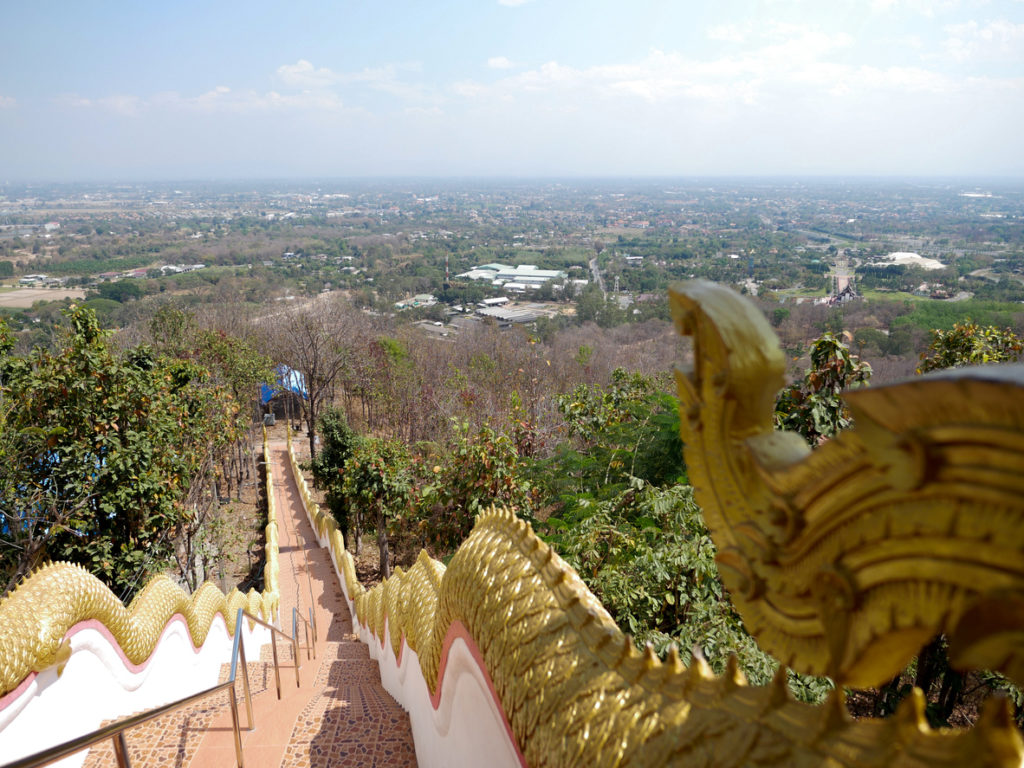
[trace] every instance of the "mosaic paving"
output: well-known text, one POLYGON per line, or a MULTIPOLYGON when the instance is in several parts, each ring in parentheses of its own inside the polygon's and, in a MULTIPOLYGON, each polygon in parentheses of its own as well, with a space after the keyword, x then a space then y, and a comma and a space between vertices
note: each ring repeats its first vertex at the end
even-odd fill
MULTIPOLYGON (((304 648, 299 649, 304 690, 313 675, 316 679, 296 720, 279 766, 286 768, 341 766, 357 768, 403 768, 417 765, 408 715, 381 686, 378 665, 352 631, 352 620, 325 550, 320 549, 301 509, 297 488, 285 469, 288 456, 280 448, 271 451, 282 538, 280 561, 281 615, 288 625, 293 604, 301 609, 310 602, 303 599, 311 590, 319 594, 315 602, 322 635, 317 658, 309 661, 304 648)), ((187 768, 199 749, 207 727, 228 707, 225 693, 142 726, 126 734, 132 768, 187 768)), ((269 643, 261 652, 260 661, 248 663, 252 693, 274 697, 275 684, 269 643)), ((91 749, 84 768, 112 768, 117 765, 110 742, 91 749)), ((278 641, 282 687, 294 687, 291 645, 278 641)), ((235 681, 243 727, 246 723, 240 679, 235 681)), ((223 668, 221 680, 226 679, 228 670, 223 668)))
MULTIPOLYGON (((206 729, 221 710, 228 707, 227 692, 222 692, 182 710, 148 722, 125 733, 132 768, 184 768, 196 752, 206 729)), ((274 687, 272 665, 261 662, 248 662, 251 692, 253 696, 274 687)), ((92 747, 87 756, 82 768, 116 768, 117 764, 114 754, 112 743, 109 741, 92 747)), ((244 689, 239 675, 235 685, 242 728, 247 725, 244 703, 244 689)), ((229 673, 228 665, 223 665, 219 680, 226 680, 229 673)))
POLYGON ((282 765, 288 767, 342 765, 383 767, 416 765, 415 752, 407 715, 392 697, 380 687, 377 663, 370 659, 366 647, 357 641, 331 644, 329 659, 321 666, 317 679, 317 687, 322 693, 309 703, 299 717, 282 765))
MULTIPOLYGON (((305 648, 299 649, 304 687, 315 677, 305 704, 296 720, 280 766, 287 768, 326 768, 333 765, 357 768, 402 768, 416 765, 416 752, 408 716, 380 684, 380 672, 368 649, 352 632, 352 620, 325 550, 316 546, 312 531, 301 510, 297 487, 284 472, 288 456, 279 450, 271 452, 282 527, 288 529, 290 544, 285 544, 284 531, 281 552, 281 612, 286 624, 295 604, 301 609, 309 601, 302 599, 317 584, 317 622, 324 620, 316 659, 307 660, 305 648)), ((145 724, 126 733, 132 768, 186 768, 199 750, 207 728, 227 707, 227 693, 220 693, 192 707, 145 724)), ((275 696, 270 644, 262 649, 259 661, 248 664, 252 694, 275 696)), ((84 768, 116 768, 112 743, 96 744, 86 759, 84 768)), ((295 688, 291 644, 278 641, 282 688, 295 688)), ((247 725, 241 679, 236 684, 242 722, 247 725)), ((221 680, 227 679, 227 666, 221 672, 221 680)))
POLYGON ((407 712, 381 687, 378 664, 370 658, 368 648, 352 634, 347 606, 341 603, 317 673, 315 687, 319 693, 306 706, 298 717, 281 768, 325 768, 329 766, 353 766, 357 768, 399 768, 416 765, 415 751, 407 712))
MULTIPOLYGON (((407 715, 395 701, 377 685, 372 687, 354 680, 338 687, 328 686, 319 697, 309 703, 298 719, 281 768, 297 768, 308 766, 319 768, 335 765, 381 768, 388 766, 416 766, 415 752, 407 715)), ((333 669, 349 665, 335 662, 329 665, 333 669)))

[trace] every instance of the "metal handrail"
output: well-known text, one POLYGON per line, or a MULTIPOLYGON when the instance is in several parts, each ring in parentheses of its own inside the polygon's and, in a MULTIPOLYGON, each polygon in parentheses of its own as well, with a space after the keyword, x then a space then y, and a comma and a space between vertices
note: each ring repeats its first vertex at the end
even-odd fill
MULTIPOLYGON (((300 615, 298 611, 297 607, 293 607, 293 635, 297 640, 298 634, 298 622, 303 623, 306 645, 307 659, 316 658, 315 644, 316 638, 315 629, 310 621, 300 615), (309 642, 312 634, 313 642, 309 642)), ((310 608, 310 616, 312 619, 312 608, 310 608)))
MULTIPOLYGON (((73 739, 5 764, 1 768, 40 768, 100 742, 107 738, 112 738, 116 762, 119 768, 131 768, 125 735, 125 731, 166 714, 176 711, 222 691, 230 689, 229 701, 234 735, 237 768, 244 768, 244 764, 237 699, 234 688, 239 657, 242 661, 244 693, 247 711, 248 731, 255 730, 252 707, 252 699, 242 633, 243 617, 270 630, 277 696, 281 700, 281 685, 276 640, 278 633, 292 643, 297 688, 301 687, 300 676, 301 658, 299 653, 298 624, 300 620, 304 626, 307 660, 316 658, 317 627, 313 608, 309 606, 309 620, 299 615, 297 607, 293 607, 293 630, 291 638, 281 629, 239 608, 237 612, 229 678, 224 682, 173 702, 125 718, 73 739)), ((290 425, 287 431, 289 446, 291 442, 290 425)))
MULTIPOLYGON (((301 621, 305 629, 307 658, 315 658, 316 626, 298 614, 297 608, 293 608, 293 633, 291 637, 279 628, 239 608, 233 642, 230 673, 227 681, 178 700, 125 718, 63 743, 5 764, 1 768, 40 768, 107 739, 112 738, 116 762, 119 768, 131 768, 124 732, 130 729, 161 716, 176 711, 222 691, 230 689, 229 701, 234 735, 237 768, 244 768, 238 707, 234 686, 237 676, 238 663, 241 658, 243 673, 242 677, 248 724, 246 730, 251 731, 255 728, 249 679, 244 644, 241 639, 244 619, 270 630, 278 700, 282 698, 276 636, 280 635, 291 642, 295 664, 296 686, 301 688, 300 677, 301 657, 299 651, 297 624, 301 621), (310 644, 310 631, 314 640, 310 644)), ((310 607, 310 620, 314 618, 310 607)))
POLYGON ((295 661, 296 681, 296 686, 301 687, 299 672, 301 664, 298 651, 297 634, 294 630, 295 625, 293 620, 293 636, 289 635, 274 625, 245 612, 244 615, 253 622, 270 630, 271 636, 272 653, 275 675, 277 698, 281 700, 281 687, 279 665, 276 641, 276 636, 280 635, 292 644, 295 661))
POLYGON ((239 720, 238 704, 234 689, 239 657, 242 661, 248 724, 247 730, 252 731, 254 726, 244 647, 241 638, 244 610, 240 608, 237 615, 232 652, 231 670, 227 681, 175 701, 123 719, 76 738, 6 764, 1 768, 40 768, 109 738, 113 740, 114 752, 119 768, 130 768, 127 746, 124 735, 125 731, 161 716, 183 708, 225 690, 231 690, 228 700, 232 718, 237 767, 244 768, 239 720))

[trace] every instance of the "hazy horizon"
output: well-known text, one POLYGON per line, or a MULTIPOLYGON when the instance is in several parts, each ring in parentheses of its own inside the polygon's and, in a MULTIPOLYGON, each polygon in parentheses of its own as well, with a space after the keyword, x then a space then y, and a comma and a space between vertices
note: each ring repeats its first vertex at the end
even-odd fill
POLYGON ((310 176, 168 177, 125 177, 60 179, 41 177, 0 179, 0 186, 75 186, 214 185, 312 185, 343 184, 378 185, 429 183, 452 185, 460 183, 475 184, 594 184, 677 184, 691 186, 710 183, 765 184, 781 185, 794 184, 909 185, 971 185, 1024 186, 1024 174, 990 175, 909 175, 775 174, 631 175, 570 175, 554 176, 532 175, 395 175, 336 176, 310 176))
POLYGON ((0 40, 0 180, 54 182, 316 179, 867 178, 1024 178, 1018 127, 1024 122, 1024 1, 1011 0, 728 0, 715 4, 658 0, 458 0, 433 8, 406 0, 367 4, 311 0, 285 8, 265 1, 209 4, 188 0, 171 5, 21 4, 7 10, 0 40))

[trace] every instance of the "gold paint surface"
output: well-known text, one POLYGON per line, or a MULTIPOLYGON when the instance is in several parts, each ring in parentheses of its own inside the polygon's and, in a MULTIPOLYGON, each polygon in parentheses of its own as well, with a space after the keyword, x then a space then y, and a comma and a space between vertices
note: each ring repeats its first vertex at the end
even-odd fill
MULTIPOLYGON (((506 510, 492 509, 482 515, 447 567, 421 552, 413 566, 367 591, 357 580, 353 562, 335 525, 331 530, 332 553, 361 622, 398 653, 402 637, 417 654, 427 686, 436 694, 444 641, 452 624, 459 621, 471 633, 519 748, 530 766, 708 766, 858 766, 864 768, 946 766, 1020 766, 1024 757, 1024 743, 1006 710, 993 707, 972 731, 961 732, 933 731, 928 727, 922 702, 911 696, 894 718, 883 721, 850 721, 839 692, 820 708, 798 703, 789 696, 784 668, 770 686, 748 686, 735 665, 716 678, 702 660, 685 669, 675 651, 662 663, 650 650, 639 652, 573 570, 522 521, 506 510)), ((318 531, 331 528, 329 517, 314 505, 309 507, 318 531)))
POLYGON ((987 366, 937 373, 899 384, 845 393, 856 426, 810 452, 798 437, 773 430, 771 406, 780 385, 780 346, 766 319, 732 289, 695 280, 670 289, 670 302, 678 329, 694 341, 694 366, 677 374, 686 465, 698 501, 719 551, 722 577, 746 625, 762 648, 800 672, 829 676, 842 685, 871 688, 890 679, 917 654, 924 639, 946 632, 954 666, 999 670, 1019 684, 1024 683, 1024 613, 1011 609, 1024 598, 1024 366, 987 366), (759 536, 738 535, 753 528, 759 536))
MULTIPOLYGON (((98 579, 81 566, 62 562, 44 564, 27 577, 0 603, 0 696, 16 689, 27 676, 56 664, 62 668, 68 656, 67 631, 83 621, 96 620, 107 629, 133 664, 141 664, 150 657, 163 630, 174 615, 181 614, 185 620, 193 643, 199 647, 205 641, 215 615, 222 615, 230 634, 234 632, 237 609, 241 607, 267 621, 274 621, 279 601, 277 529, 274 516, 271 480, 268 473, 269 524, 266 529, 266 548, 265 589, 261 594, 252 589, 246 596, 234 588, 226 595, 210 582, 205 583, 190 596, 167 576, 157 575, 148 581, 127 607, 98 579)), ((264 459, 269 459, 264 429, 264 459)))

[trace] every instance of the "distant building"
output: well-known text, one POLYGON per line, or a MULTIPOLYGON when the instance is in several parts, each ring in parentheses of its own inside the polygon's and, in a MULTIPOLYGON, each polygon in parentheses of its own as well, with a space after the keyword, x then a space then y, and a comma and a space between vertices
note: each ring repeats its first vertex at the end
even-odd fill
POLYGON ((533 322, 546 315, 536 304, 531 306, 510 308, 502 307, 489 307, 478 309, 476 314, 495 320, 501 325, 507 325, 533 322))
POLYGON ((483 264, 456 277, 474 280, 487 280, 496 285, 503 285, 509 283, 516 283, 529 288, 536 288, 552 280, 563 280, 567 277, 567 273, 561 270, 549 270, 539 269, 534 265, 525 265, 510 266, 498 263, 483 264))
POLYGON ((481 302, 479 302, 478 306, 484 308, 491 308, 503 305, 509 303, 509 297, 496 297, 485 299, 481 302))
POLYGON ((850 266, 848 259, 843 256, 837 257, 833 275, 833 284, 834 294, 838 296, 852 290, 855 278, 853 269, 850 266))
MULTIPOLYGON (((205 268, 206 265, 201 263, 188 265, 183 264, 173 265, 164 265, 159 268, 163 275, 185 273, 199 270, 205 268)), ((270 266, 274 262, 264 262, 264 266, 270 266)))
POLYGON ((400 310, 417 307, 428 307, 437 304, 437 298, 431 294, 418 294, 408 299, 395 303, 395 308, 400 310))

